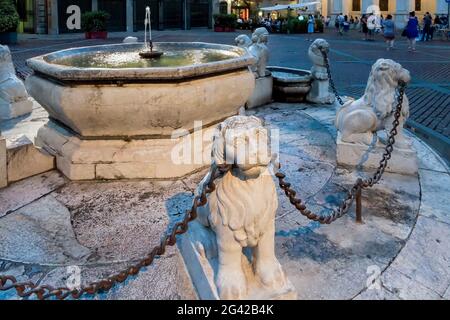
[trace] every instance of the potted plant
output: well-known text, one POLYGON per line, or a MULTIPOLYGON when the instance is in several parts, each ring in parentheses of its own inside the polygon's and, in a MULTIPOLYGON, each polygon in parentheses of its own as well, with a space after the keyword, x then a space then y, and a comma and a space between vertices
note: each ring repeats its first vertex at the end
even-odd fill
POLYGON ((213 16, 214 20, 214 31, 217 32, 234 32, 237 24, 237 16, 234 14, 216 14, 213 16))
POLYGON ((82 28, 85 33, 86 39, 107 39, 107 24, 110 16, 107 12, 103 11, 92 11, 90 12, 86 12, 82 15, 81 20, 82 28))
POLYGON ((13 44, 17 43, 17 34, 16 30, 19 23, 19 16, 16 9, 15 4, 10 0, 0 0, 0 44, 13 44))

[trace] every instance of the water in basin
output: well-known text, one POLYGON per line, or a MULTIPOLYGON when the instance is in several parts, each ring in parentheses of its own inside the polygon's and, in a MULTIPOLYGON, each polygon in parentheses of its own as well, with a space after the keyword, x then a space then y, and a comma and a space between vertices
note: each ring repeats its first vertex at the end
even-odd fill
POLYGON ((202 48, 196 49, 185 49, 164 51, 164 55, 156 59, 142 59, 139 55, 140 49, 136 48, 128 51, 102 52, 92 52, 56 58, 48 62, 55 64, 83 68, 138 68, 161 67, 179 67, 191 65, 196 65, 211 62, 221 61, 234 58, 239 57, 238 53, 226 50, 202 48))
POLYGON ((302 74, 298 73, 288 72, 275 71, 271 71, 272 76, 276 78, 297 78, 300 76, 304 76, 308 74, 306 73, 302 74))

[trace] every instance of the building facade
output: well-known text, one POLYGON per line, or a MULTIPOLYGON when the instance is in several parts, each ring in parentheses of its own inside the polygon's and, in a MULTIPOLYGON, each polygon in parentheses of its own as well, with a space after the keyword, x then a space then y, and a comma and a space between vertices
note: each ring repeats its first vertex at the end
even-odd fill
POLYGON ((448 15, 448 5, 445 0, 322 0, 322 15, 334 16, 341 12, 348 15, 359 16, 365 13, 369 13, 374 11, 385 16, 390 13, 393 16, 395 21, 398 26, 405 26, 410 11, 415 11, 418 16, 421 17, 427 12, 429 12, 433 15, 438 14, 448 15))
POLYGON ((175 29, 188 29, 198 27, 212 28, 213 1, 218 3, 218 0, 16 0, 17 7, 21 21, 18 32, 45 34, 55 34, 77 32, 81 32, 80 28, 72 28, 68 20, 75 14, 96 10, 104 10, 110 14, 110 20, 108 26, 108 31, 125 31, 129 32, 144 30, 145 7, 149 6, 151 10, 152 27, 156 30, 175 29))
MULTIPOLYGON (((199 27, 211 28, 213 24, 213 13, 233 13, 245 20, 258 17, 277 16, 277 13, 263 12, 260 8, 273 6, 277 4, 293 4, 309 2, 314 0, 208 0, 15 0, 21 21, 19 28, 19 32, 43 34, 54 34, 74 32, 81 32, 81 29, 71 29, 66 22, 74 14, 73 5, 79 8, 80 13, 93 10, 103 10, 109 12, 111 16, 108 31, 125 31, 129 32, 143 30, 144 26, 145 7, 150 6, 152 14, 152 28, 156 30, 175 29, 189 29, 199 27)), ((310 6, 309 11, 316 11, 325 16, 335 16, 341 12, 348 15, 359 16, 364 13, 376 11, 383 15, 392 14, 398 26, 403 26, 410 11, 415 11, 420 18, 426 11, 435 14, 448 14, 448 5, 445 0, 320 0, 321 3, 310 6)))

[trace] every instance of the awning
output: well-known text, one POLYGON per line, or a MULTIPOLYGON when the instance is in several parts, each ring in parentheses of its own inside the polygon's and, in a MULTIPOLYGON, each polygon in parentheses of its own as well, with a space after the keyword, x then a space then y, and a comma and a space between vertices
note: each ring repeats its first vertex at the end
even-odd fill
POLYGON ((265 11, 278 11, 290 9, 297 9, 304 8, 306 7, 321 3, 318 1, 313 1, 315 2, 310 2, 297 4, 287 5, 279 5, 268 7, 260 8, 260 10, 265 11))

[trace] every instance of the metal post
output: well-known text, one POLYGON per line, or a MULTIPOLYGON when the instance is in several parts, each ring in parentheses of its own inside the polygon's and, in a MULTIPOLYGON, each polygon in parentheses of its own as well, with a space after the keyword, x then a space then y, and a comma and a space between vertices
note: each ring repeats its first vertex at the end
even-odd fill
POLYGON ((356 193, 356 199, 355 197, 356 203, 356 217, 355 222, 358 223, 362 223, 362 205, 361 201, 362 195, 362 191, 361 186, 359 186, 356 193))

